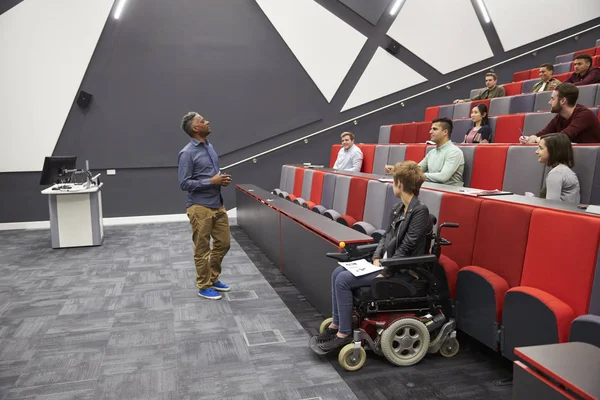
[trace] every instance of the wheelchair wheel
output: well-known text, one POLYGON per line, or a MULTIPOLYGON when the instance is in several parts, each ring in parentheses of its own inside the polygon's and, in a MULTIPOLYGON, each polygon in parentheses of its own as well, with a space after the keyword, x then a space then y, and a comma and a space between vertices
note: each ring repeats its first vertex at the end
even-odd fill
POLYGON ((355 371, 359 369, 363 366, 366 361, 366 352, 362 346, 359 349, 359 353, 357 359, 353 355, 355 346, 353 342, 344 346, 341 350, 338 356, 338 362, 345 370, 350 371, 355 371))
POLYGON ((443 343, 439 350, 439 353, 443 356, 449 358, 454 356, 458 353, 459 349, 459 343, 457 339, 453 337, 448 337, 443 343))
POLYGON ((427 327, 421 321, 411 318, 404 318, 396 321, 383 331, 381 338, 381 349, 385 357, 393 364, 399 366, 408 366, 416 364, 427 354, 430 342, 430 336, 427 327))
POLYGON ((319 333, 322 333, 329 327, 333 320, 334 319, 330 317, 330 318, 325 319, 321 324, 319 329, 319 333))

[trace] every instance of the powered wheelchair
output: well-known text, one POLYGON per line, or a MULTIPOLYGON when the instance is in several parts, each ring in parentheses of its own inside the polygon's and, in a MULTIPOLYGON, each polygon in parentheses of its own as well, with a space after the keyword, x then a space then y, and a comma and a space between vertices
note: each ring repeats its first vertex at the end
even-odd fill
MULTIPOLYGON (((366 353, 363 345, 378 355, 382 355, 395 366, 409 366, 418 363, 426 354, 439 352, 443 357, 452 357, 458 353, 459 344, 456 338, 456 326, 446 273, 439 261, 442 246, 451 245, 449 241, 441 237, 441 230, 446 227, 457 228, 457 223, 441 223, 436 233, 429 232, 427 248, 431 248, 431 253, 423 256, 380 260, 381 267, 393 267, 413 272, 412 274, 387 278, 375 278, 369 286, 353 289, 353 342, 341 348, 337 360, 343 368, 349 371, 359 370, 366 362, 366 353)), ((378 244, 351 246, 340 243, 342 253, 327 253, 328 257, 344 262, 366 258, 370 260, 378 244)), ((317 344, 317 335, 310 338, 310 347, 316 354, 327 354, 317 344)), ((319 332, 325 331, 333 321, 331 317, 322 322, 319 332)), ((434 226, 436 221, 435 217, 430 215, 434 226)))

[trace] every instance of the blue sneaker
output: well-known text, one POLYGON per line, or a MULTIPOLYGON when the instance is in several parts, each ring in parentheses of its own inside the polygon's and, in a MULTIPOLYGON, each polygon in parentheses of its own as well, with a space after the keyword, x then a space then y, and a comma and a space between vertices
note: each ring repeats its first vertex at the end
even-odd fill
POLYGON ((198 296, 209 299, 212 299, 217 300, 222 298, 222 296, 212 288, 206 288, 198 291, 198 296))
POLYGON ((220 281, 216 281, 211 287, 213 289, 217 291, 224 292, 230 291, 230 287, 220 281))

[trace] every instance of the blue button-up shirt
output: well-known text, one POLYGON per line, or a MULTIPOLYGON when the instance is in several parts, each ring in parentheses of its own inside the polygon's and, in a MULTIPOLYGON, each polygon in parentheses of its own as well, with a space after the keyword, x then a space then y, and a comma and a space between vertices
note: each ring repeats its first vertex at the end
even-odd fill
POLYGON ((179 152, 178 159, 178 179, 181 190, 187 191, 187 203, 186 208, 196 204, 211 208, 218 208, 222 205, 221 186, 210 184, 210 179, 220 171, 218 157, 212 145, 206 139, 206 145, 193 137, 188 144, 179 152))

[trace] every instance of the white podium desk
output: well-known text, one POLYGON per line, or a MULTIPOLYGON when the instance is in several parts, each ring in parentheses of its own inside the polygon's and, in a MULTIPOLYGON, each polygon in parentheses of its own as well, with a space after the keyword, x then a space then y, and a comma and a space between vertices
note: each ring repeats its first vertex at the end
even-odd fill
MULTIPOLYGON (((51 232, 52 248, 62 248, 101 245, 103 240, 103 223, 101 190, 103 183, 98 186, 93 186, 87 189, 74 190, 70 189, 56 189, 59 185, 55 185, 40 192, 48 197, 51 232)), ((67 184, 74 189, 78 185, 67 184)))

